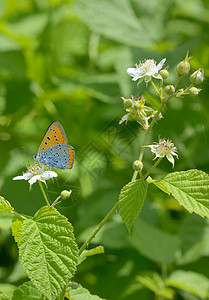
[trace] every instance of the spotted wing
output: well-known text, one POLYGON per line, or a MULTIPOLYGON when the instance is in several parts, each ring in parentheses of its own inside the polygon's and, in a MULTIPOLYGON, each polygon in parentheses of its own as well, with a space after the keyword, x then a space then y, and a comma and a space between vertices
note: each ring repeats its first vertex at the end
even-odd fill
POLYGON ((57 144, 66 144, 68 143, 66 135, 64 130, 62 126, 58 121, 55 121, 51 123, 46 132, 43 138, 38 151, 38 155, 44 151, 57 144))
POLYGON ((73 165, 75 153, 73 147, 67 144, 56 144, 47 149, 41 153, 40 154, 37 158, 38 158, 39 163, 59 169, 71 169, 73 165))

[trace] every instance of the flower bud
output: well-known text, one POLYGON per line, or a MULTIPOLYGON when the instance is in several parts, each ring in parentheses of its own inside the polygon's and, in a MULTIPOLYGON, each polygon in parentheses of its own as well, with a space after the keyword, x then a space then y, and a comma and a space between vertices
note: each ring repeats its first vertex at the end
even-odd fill
POLYGON ((168 77, 169 73, 166 69, 164 69, 159 72, 159 73, 163 79, 166 79, 168 77))
POLYGON ((142 171, 143 167, 143 163, 139 160, 137 160, 133 162, 133 169, 136 171, 142 171))
POLYGON ((127 108, 131 108, 133 104, 131 99, 123 99, 124 103, 122 104, 124 104, 124 108, 127 109, 127 108))
POLYGON ((137 101, 134 105, 134 107, 137 111, 138 108, 139 110, 141 106, 140 105, 137 101))
POLYGON ((195 87, 191 87, 189 90, 189 94, 192 96, 197 96, 201 90, 202 89, 199 89, 195 87))
POLYGON ((191 83, 198 84, 202 83, 204 79, 203 71, 204 70, 200 69, 196 71, 192 74, 191 73, 190 79, 191 83))
POLYGON ((175 87, 172 85, 167 85, 165 88, 165 93, 168 95, 173 95, 175 92, 175 87))
POLYGON ((69 198, 72 192, 72 190, 66 191, 68 190, 63 190, 60 195, 63 200, 65 200, 69 198))
POLYGON ((190 65, 189 60, 190 58, 188 56, 188 50, 185 58, 185 59, 178 64, 176 68, 176 70, 179 76, 184 76, 188 74, 190 70, 190 65))

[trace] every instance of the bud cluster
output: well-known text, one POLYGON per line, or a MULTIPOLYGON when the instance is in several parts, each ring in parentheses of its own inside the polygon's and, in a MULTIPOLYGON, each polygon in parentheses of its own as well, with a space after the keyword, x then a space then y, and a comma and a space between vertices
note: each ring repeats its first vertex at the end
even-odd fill
POLYGON ((124 108, 128 113, 121 119, 120 124, 124 122, 127 124, 128 121, 133 120, 137 121, 138 123, 142 125, 143 129, 148 129, 149 125, 149 119, 155 117, 153 116, 157 113, 153 109, 148 106, 145 105, 145 100, 143 97, 139 97, 135 98, 132 96, 128 99, 123 98, 125 97, 121 97, 123 101, 124 108))

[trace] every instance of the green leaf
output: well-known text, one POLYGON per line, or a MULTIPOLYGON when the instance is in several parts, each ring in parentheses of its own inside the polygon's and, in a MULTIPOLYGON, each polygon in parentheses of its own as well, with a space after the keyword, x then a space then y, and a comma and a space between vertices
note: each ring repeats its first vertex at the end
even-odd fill
POLYGON ((129 183, 123 187, 120 193, 119 199, 120 203, 120 214, 129 232, 130 232, 132 226, 135 220, 140 212, 143 205, 144 200, 146 196, 148 183, 141 179, 129 183))
POLYGON ((17 288, 14 292, 12 299, 13 300, 43 300, 45 299, 43 294, 39 291, 37 289, 31 282, 27 282, 17 288))
POLYGON ((67 220, 67 218, 63 216, 54 208, 42 207, 35 215, 33 219, 28 219, 23 222, 21 239, 19 243, 19 254, 23 267, 31 280, 35 285, 44 295, 50 299, 55 299, 65 286, 69 280, 75 273, 78 257, 78 250, 73 233, 73 229, 71 225, 67 220))
POLYGON ((174 197, 179 203, 181 205, 191 213, 194 212, 202 217, 206 217, 209 218, 209 178, 208 174, 204 173, 203 171, 197 170, 187 170, 189 171, 174 172, 169 174, 162 178, 161 182, 165 187, 174 197))
POLYGON ((11 298, 16 287, 16 286, 13 285, 8 283, 0 283, 0 298, 1 300, 4 299, 11 299, 11 298))
POLYGON ((10 212, 14 210, 14 208, 10 205, 9 201, 5 200, 4 197, 0 196, 0 212, 10 212))
POLYGON ((160 297, 167 299, 174 299, 174 291, 170 288, 164 286, 164 282, 162 278, 157 273, 153 272, 149 275, 137 276, 136 278, 141 284, 149 289, 155 293, 155 295, 157 295, 160 297))
POLYGON ((177 263, 180 264, 187 264, 196 261, 202 257, 203 256, 209 256, 209 238, 208 240, 209 232, 209 220, 200 218, 198 215, 193 214, 191 215, 187 214, 187 215, 181 225, 179 234, 181 241, 181 252, 179 253, 177 263))
POLYGON ((169 286, 187 291, 201 298, 202 299, 206 299, 209 295, 209 279, 205 276, 201 274, 194 272, 191 271, 175 270, 169 277, 165 282, 167 286, 169 286))
POLYGON ((12 214, 8 212, 0 211, 0 228, 11 228, 12 224, 13 215, 12 214))
POLYGON ((75 2, 74 8, 82 20, 89 26, 92 31, 105 36, 118 42, 137 47, 139 48, 148 46, 161 37, 164 29, 166 13, 169 5, 162 0, 153 0, 151 5, 143 1, 134 1, 136 2, 125 0, 99 0, 101 1, 93 0, 86 1, 84 0, 80 0, 75 2), (136 8, 139 11, 136 13, 136 8))
POLYGON ((153 261, 159 263, 166 263, 164 264, 175 262, 177 254, 180 249, 180 241, 179 237, 164 232, 150 224, 141 219, 138 219, 129 238, 131 243, 139 252, 153 261))
POLYGON ((70 287, 68 287, 66 295, 65 295, 68 299, 73 300, 106 300, 95 295, 90 294, 90 292, 86 289, 80 286, 78 288, 74 289, 70 287))
POLYGON ((154 180, 151 180, 147 183, 152 183, 160 189, 165 193, 169 195, 170 195, 170 193, 162 182, 154 180))
POLYGON ((90 250, 84 250, 79 257, 78 265, 79 264, 81 264, 87 257, 92 256, 99 254, 105 253, 104 252, 104 248, 103 246, 99 246, 97 247, 96 247, 90 250))
POLYGON ((16 243, 20 243, 19 242, 21 238, 22 227, 24 220, 22 219, 20 219, 16 217, 13 218, 12 227, 12 234, 14 237, 16 243))

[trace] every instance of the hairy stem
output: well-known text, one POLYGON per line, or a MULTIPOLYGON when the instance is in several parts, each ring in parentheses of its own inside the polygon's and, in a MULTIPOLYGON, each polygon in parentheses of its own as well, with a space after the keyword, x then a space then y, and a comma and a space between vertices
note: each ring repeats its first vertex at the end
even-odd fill
POLYGON ((118 209, 120 202, 119 200, 110 211, 103 219, 96 228, 90 236, 85 242, 82 246, 79 251, 79 255, 84 251, 90 242, 95 236, 97 233, 104 225, 110 218, 115 212, 118 209))

